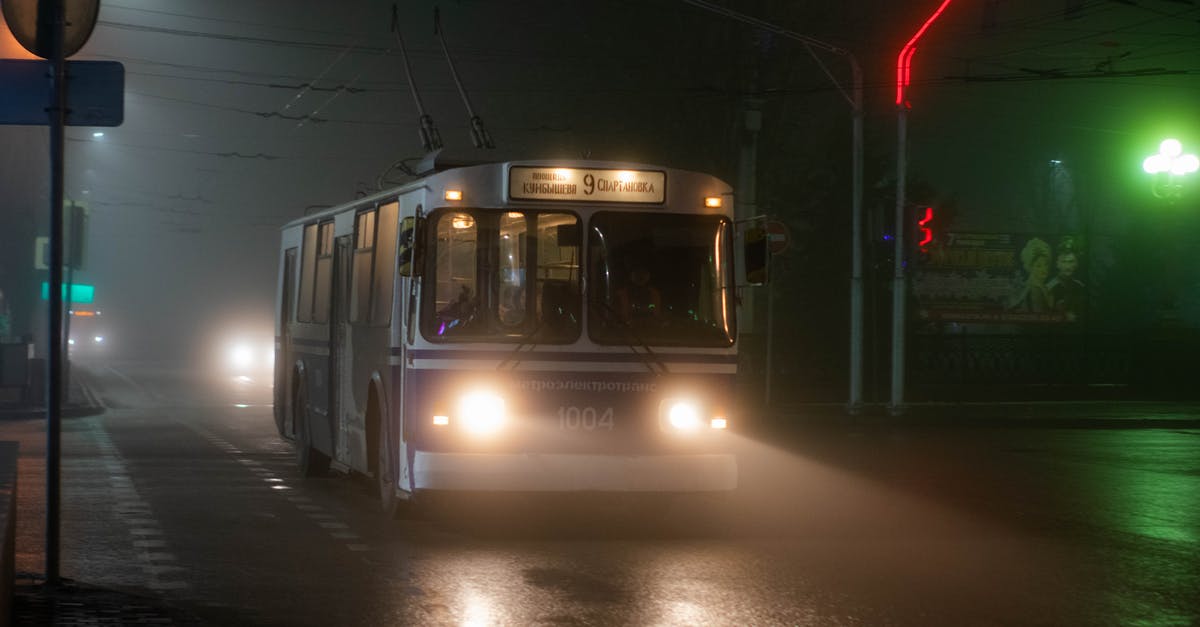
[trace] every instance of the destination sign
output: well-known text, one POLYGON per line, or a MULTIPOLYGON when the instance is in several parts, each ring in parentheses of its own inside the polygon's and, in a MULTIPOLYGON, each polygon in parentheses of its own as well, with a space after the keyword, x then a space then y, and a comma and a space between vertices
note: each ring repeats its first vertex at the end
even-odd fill
POLYGON ((584 202, 607 202, 661 204, 665 199, 666 172, 660 171, 513 166, 509 171, 509 195, 511 199, 532 200, 550 200, 584 202))

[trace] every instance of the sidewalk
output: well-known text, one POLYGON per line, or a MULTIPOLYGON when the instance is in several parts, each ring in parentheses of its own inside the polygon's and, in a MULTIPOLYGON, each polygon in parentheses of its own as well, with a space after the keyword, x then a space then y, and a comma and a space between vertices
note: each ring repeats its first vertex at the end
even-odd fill
POLYGON ((965 427, 1062 428, 1172 428, 1191 429, 1200 428, 1200 402, 1112 401, 1022 401, 1018 402, 928 402, 907 404, 899 414, 894 414, 883 404, 864 406, 857 415, 849 415, 845 404, 827 403, 780 405, 767 412, 768 422, 777 427, 835 427, 841 425, 895 427, 965 427))
POLYGON ((172 626, 176 625, 199 626, 210 624, 197 616, 160 599, 63 580, 57 588, 49 588, 42 583, 31 583, 18 577, 14 597, 12 626, 17 627, 71 627, 89 625, 104 626, 145 625, 172 626))
MULTIPOLYGON (((74 417, 90 415, 100 412, 103 408, 88 382, 88 376, 85 369, 77 367, 72 369, 66 388, 66 399, 61 408, 62 417, 74 417)), ((0 421, 9 420, 45 419, 46 411, 44 400, 45 390, 35 392, 39 400, 35 403, 0 403, 0 421)))

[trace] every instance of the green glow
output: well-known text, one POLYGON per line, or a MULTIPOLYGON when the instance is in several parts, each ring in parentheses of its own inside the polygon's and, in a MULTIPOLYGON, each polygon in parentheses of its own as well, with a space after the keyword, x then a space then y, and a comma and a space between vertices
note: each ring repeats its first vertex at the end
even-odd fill
MULTIPOLYGON (((71 284, 70 296, 68 298, 67 287, 65 283, 62 287, 63 300, 73 303, 89 304, 94 302, 95 288, 93 285, 81 284, 71 284)), ((49 296, 49 286, 48 282, 41 282, 41 296, 42 300, 48 300, 49 296)))
POLYGON ((1183 154, 1182 142, 1169 137, 1160 143, 1159 152, 1146 158, 1143 162, 1143 170, 1150 174, 1168 173, 1172 175, 1179 176, 1195 172, 1200 168, 1200 161, 1195 154, 1183 154))

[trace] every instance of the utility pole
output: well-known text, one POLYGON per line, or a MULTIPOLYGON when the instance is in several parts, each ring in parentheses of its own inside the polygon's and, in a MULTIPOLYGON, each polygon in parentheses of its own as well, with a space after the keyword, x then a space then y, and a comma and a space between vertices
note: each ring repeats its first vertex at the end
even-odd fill
MULTIPOLYGON (((682 0, 687 4, 704 9, 801 43, 810 55, 850 105, 853 113, 852 146, 852 246, 850 345, 850 365, 848 411, 854 415, 861 410, 863 382, 863 337, 864 331, 863 298, 862 193, 863 169, 863 113, 862 72, 856 57, 848 51, 812 37, 797 33, 768 22, 701 0, 682 0), (846 58, 851 67, 851 89, 849 94, 815 54, 814 47, 846 58)), ((772 339, 768 333, 768 347, 772 339)))
POLYGON ((942 0, 940 5, 900 51, 897 61, 896 103, 897 109, 897 153, 895 227, 894 240, 895 244, 893 290, 891 394, 889 408, 890 414, 897 415, 903 412, 905 386, 906 292, 904 231, 906 226, 905 215, 906 191, 907 113, 910 108, 906 91, 911 81, 911 61, 916 49, 916 43, 952 0, 942 0))

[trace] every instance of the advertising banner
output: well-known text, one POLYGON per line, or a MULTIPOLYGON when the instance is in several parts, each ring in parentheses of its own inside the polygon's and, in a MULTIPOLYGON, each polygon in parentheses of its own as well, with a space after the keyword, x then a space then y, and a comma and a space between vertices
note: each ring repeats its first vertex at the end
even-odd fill
POLYGON ((1069 324, 1080 321, 1086 314, 1087 292, 1081 237, 1069 235, 991 233, 946 233, 917 257, 913 265, 912 288, 918 320, 969 323, 1069 324))

